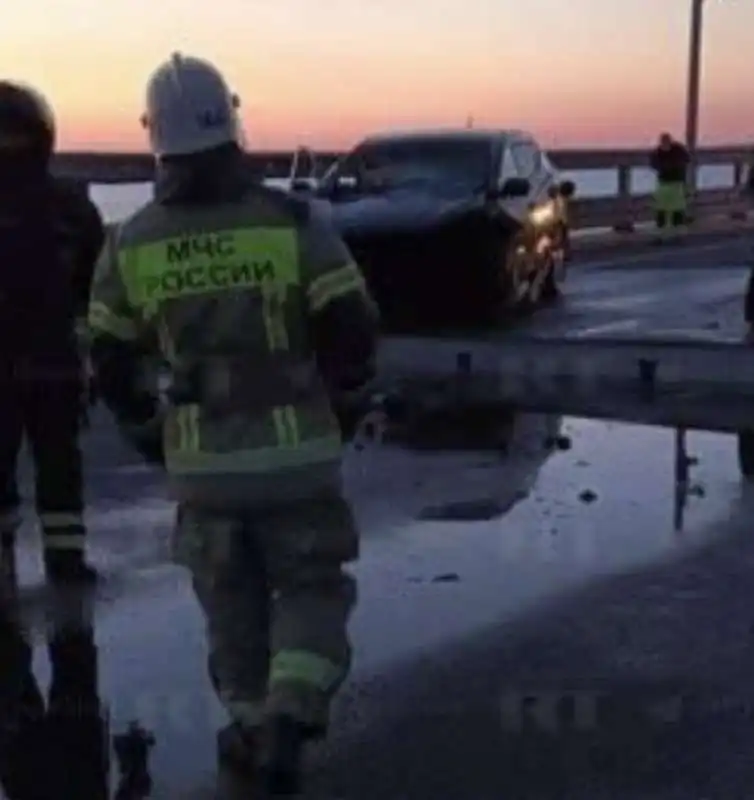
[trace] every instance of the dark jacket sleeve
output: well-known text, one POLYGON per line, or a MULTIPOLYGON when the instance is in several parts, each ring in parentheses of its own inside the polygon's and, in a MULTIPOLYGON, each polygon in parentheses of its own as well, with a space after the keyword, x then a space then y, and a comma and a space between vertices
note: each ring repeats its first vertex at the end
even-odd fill
POLYGON ((365 391, 376 375, 377 333, 376 316, 365 301, 354 294, 336 299, 320 312, 312 317, 311 326, 320 372, 328 386, 331 406, 339 422, 343 438, 348 441, 354 436, 360 420, 368 410, 369 396, 365 391))
POLYGON ((157 416, 160 399, 142 384, 143 366, 146 359, 155 357, 151 337, 141 330, 139 314, 130 301, 117 264, 117 235, 113 234, 107 239, 95 270, 88 319, 91 336, 90 356, 102 398, 131 442, 148 461, 161 461, 161 439, 155 426, 145 427, 157 416))
POLYGON ((95 267, 105 241, 105 226, 100 213, 93 201, 89 198, 86 185, 81 185, 71 181, 58 180, 57 185, 58 201, 61 207, 65 236, 72 252, 73 286, 77 317, 86 317, 95 267))

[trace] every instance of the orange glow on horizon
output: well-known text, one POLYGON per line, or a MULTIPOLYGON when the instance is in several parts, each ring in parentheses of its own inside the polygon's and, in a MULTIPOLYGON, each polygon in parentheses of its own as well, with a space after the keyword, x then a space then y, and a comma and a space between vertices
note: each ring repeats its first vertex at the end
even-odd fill
MULTIPOLYGON (((476 126, 527 128, 550 147, 647 145, 665 128, 683 136, 688 15, 688 0, 602 0, 526 0, 414 0, 409 4, 392 0, 359 4, 343 0, 314 5, 313 0, 261 0, 252 6, 243 0, 222 0, 208 5, 197 0, 164 0, 158 5, 142 0, 55 0, 27 0, 5 9, 0 38, 0 75, 28 80, 46 94, 58 112, 60 150, 146 150, 146 140, 138 121, 143 88, 150 71, 176 48, 215 60, 241 97, 248 144, 251 149, 287 149, 304 143, 319 149, 342 149, 370 131, 404 127, 463 126, 471 115, 476 126)), ((700 132, 703 143, 746 142, 754 125, 754 107, 748 103, 750 32, 754 26, 753 4, 707 4, 700 132)))

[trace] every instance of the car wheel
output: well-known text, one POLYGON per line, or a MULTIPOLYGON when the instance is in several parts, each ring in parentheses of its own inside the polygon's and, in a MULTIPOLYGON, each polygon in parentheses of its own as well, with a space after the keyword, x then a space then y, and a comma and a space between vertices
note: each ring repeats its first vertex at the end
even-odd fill
POLYGON ((549 254, 541 257, 536 273, 529 283, 526 299, 526 303, 529 308, 533 310, 540 306, 544 301, 545 289, 545 284, 552 271, 551 259, 549 254))
POLYGON ((514 241, 504 249, 500 259, 499 282, 502 304, 505 310, 517 310, 523 307, 527 302, 529 293, 529 281, 526 273, 528 256, 525 250, 521 252, 521 243, 514 241))
POLYGON ((557 301, 562 297, 562 286, 565 276, 565 266, 562 251, 549 254, 549 264, 547 268, 547 273, 542 286, 541 298, 544 303, 551 303, 557 301))

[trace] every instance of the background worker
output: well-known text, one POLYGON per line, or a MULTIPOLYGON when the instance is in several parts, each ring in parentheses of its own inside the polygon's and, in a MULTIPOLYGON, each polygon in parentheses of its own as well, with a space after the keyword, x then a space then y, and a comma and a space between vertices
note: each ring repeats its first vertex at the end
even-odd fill
POLYGON ((671 229, 677 229, 687 224, 687 202, 686 183, 690 157, 686 147, 676 140, 668 133, 661 133, 658 145, 652 153, 650 159, 650 166, 655 173, 657 182, 654 199, 657 229, 661 232, 671 229))
POLYGON ((102 397, 145 459, 164 463, 179 504, 175 557, 190 570, 197 597, 207 619, 212 681, 233 722, 218 736, 220 757, 240 770, 259 770, 272 794, 294 793, 298 789, 302 749, 308 737, 326 731, 330 701, 347 674, 351 656, 346 624, 356 599, 355 583, 343 566, 358 556, 358 532, 340 490, 341 442, 352 433, 362 390, 374 375, 377 315, 361 274, 341 240, 305 201, 252 182, 244 165, 236 98, 212 63, 175 54, 148 81, 144 122, 157 166, 154 200, 121 225, 102 254, 91 297, 92 356, 102 397), (154 394, 139 388, 139 359, 155 353, 169 361, 173 381, 164 418, 154 394))
POLYGON ((86 315, 93 268, 105 238, 101 216, 85 191, 52 176, 50 169, 55 140, 55 121, 47 103, 34 89, 0 80, 0 325, 0 536, 6 549, 13 544, 20 519, 16 472, 18 456, 24 436, 28 438, 34 462, 36 507, 43 534, 44 562, 48 578, 56 582, 93 582, 97 573, 86 563, 82 463, 79 441, 83 405, 89 386, 85 376, 82 321, 86 315))

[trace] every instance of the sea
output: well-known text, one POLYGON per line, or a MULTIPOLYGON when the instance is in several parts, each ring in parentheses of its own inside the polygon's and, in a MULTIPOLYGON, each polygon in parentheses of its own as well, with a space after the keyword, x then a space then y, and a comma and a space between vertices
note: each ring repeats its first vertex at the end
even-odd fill
MULTIPOLYGON (((96 185, 90 186, 90 195, 99 208, 107 223, 118 222, 126 218, 152 198, 152 183, 138 183, 140 184, 96 185)), ((585 198, 614 197, 618 190, 618 170, 600 169, 569 172, 563 172, 563 178, 576 182, 578 196, 585 198)), ((733 185, 734 177, 734 169, 732 165, 710 165, 700 167, 697 186, 701 189, 726 188, 733 185)), ((631 187, 634 194, 650 193, 654 185, 653 172, 645 168, 637 168, 632 171, 631 187)), ((270 184, 285 187, 287 183, 286 179, 270 180, 270 184)))

